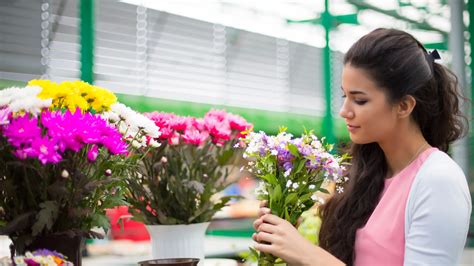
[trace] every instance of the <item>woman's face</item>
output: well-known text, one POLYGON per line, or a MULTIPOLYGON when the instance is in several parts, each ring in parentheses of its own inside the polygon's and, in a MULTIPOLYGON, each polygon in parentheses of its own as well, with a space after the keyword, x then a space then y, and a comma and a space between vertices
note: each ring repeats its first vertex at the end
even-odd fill
POLYGON ((340 110, 339 114, 345 121, 352 141, 357 144, 366 144, 374 142, 380 142, 388 138, 396 132, 397 116, 395 106, 389 103, 385 92, 375 84, 375 83, 363 69, 353 67, 349 64, 346 64, 343 69, 342 76, 342 87, 344 98, 344 103, 340 110))

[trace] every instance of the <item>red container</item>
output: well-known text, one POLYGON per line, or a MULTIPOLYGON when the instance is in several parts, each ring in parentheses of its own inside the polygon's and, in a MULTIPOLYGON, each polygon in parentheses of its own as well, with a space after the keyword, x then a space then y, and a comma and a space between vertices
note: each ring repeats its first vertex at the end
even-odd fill
POLYGON ((143 223, 132 220, 132 216, 128 210, 128 206, 120 206, 113 209, 108 209, 106 212, 110 220, 111 224, 111 233, 112 239, 117 240, 124 240, 122 239, 137 241, 143 241, 150 240, 150 237, 146 228, 146 227, 143 223), (122 218, 123 230, 122 229, 122 225, 118 222, 120 218, 122 218))

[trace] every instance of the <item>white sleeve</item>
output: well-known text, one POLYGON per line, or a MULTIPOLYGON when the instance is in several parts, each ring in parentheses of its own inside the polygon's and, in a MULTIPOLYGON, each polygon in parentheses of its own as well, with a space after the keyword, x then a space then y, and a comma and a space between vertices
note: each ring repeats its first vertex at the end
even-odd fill
POLYGON ((420 170, 412 186, 407 206, 405 224, 405 250, 404 265, 456 265, 463 251, 468 231, 471 211, 471 200, 466 179, 461 169, 448 157, 448 163, 445 159, 441 163, 432 164, 428 167, 420 170))

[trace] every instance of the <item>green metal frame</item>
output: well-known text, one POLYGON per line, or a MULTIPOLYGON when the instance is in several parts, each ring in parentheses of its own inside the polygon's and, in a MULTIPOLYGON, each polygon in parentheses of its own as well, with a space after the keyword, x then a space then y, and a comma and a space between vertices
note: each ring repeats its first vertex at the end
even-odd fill
MULTIPOLYGON (((470 56, 471 60, 469 66, 471 73, 469 82, 470 88, 470 94, 471 100, 474 96, 474 39, 474 0, 469 0, 467 3, 467 8, 469 15, 469 20, 470 22, 467 28, 469 33, 470 56)), ((474 126, 472 120, 474 117, 474 109, 471 102, 470 124, 469 141, 469 145, 470 171, 468 174, 472 201, 474 201, 474 195, 473 191, 474 181, 474 126)), ((474 212, 471 213, 470 234, 467 242, 467 246, 474 247, 474 212)))
POLYGON ((92 84, 94 81, 93 75, 94 57, 94 0, 80 0, 78 4, 79 4, 80 30, 80 38, 81 50, 80 54, 81 58, 81 80, 88 82, 92 84))

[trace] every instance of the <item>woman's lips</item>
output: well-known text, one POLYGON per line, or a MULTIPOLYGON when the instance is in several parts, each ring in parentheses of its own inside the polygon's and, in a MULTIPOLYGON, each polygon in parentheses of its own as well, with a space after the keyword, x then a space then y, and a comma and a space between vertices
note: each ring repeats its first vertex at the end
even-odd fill
POLYGON ((348 124, 347 123, 347 127, 348 131, 353 132, 360 128, 360 126, 356 126, 348 124))

